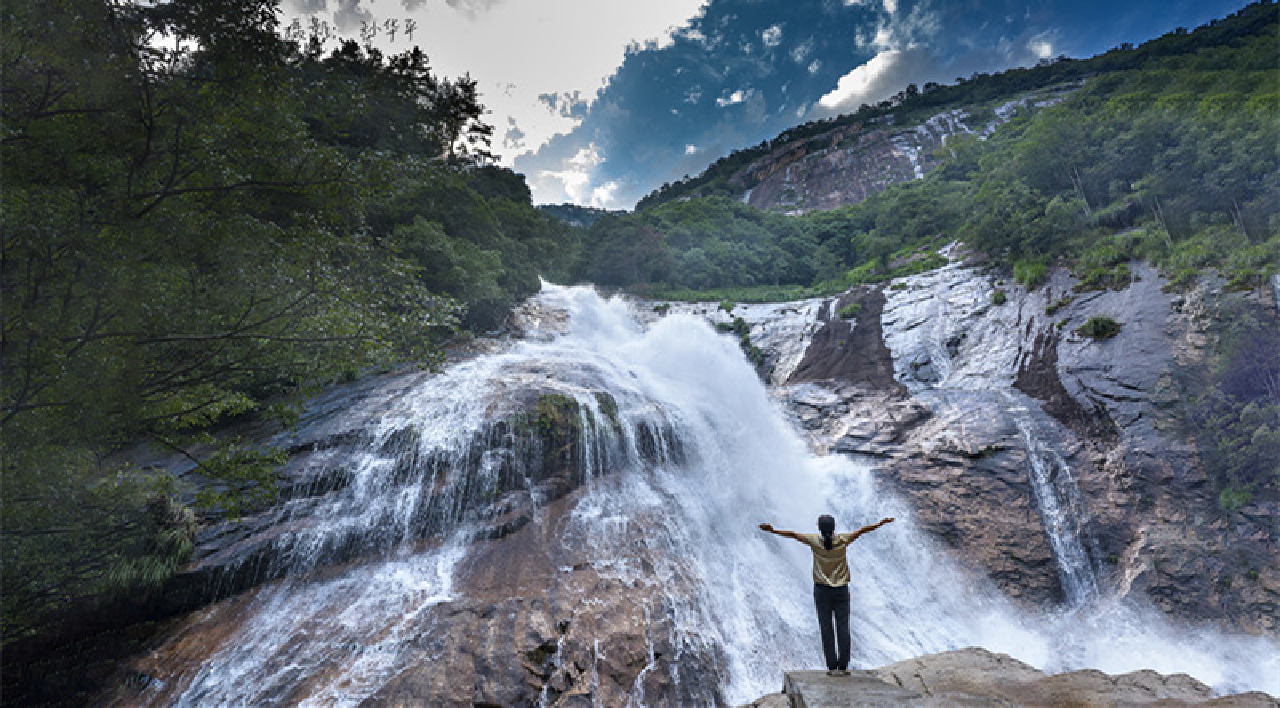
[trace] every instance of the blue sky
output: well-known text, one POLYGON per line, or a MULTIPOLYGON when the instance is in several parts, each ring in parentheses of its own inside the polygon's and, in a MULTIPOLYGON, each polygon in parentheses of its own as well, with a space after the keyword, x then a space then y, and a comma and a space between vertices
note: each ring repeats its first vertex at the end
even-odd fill
POLYGON ((372 41, 396 52, 416 43, 425 49, 437 70, 451 77, 467 73, 478 81, 496 136, 494 147, 504 163, 525 174, 538 202, 570 202, 625 209, 661 183, 695 173, 730 150, 753 145, 791 126, 879 101, 911 83, 952 83, 956 77, 1028 65, 1048 56, 1088 57, 1125 42, 1138 44, 1178 27, 1192 28, 1246 6, 1239 0, 749 0, 285 0, 287 15, 328 21, 344 34, 357 35, 362 24, 399 20, 399 34, 381 33, 372 41), (403 30, 408 19, 416 23, 412 41, 403 30))

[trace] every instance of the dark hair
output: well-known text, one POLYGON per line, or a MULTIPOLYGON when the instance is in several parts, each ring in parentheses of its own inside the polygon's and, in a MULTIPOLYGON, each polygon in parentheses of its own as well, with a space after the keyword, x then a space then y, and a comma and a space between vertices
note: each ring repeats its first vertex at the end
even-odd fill
POLYGON ((835 528, 835 519, 829 515, 821 515, 818 520, 818 525, 823 541, 824 549, 831 550, 833 546, 833 536, 835 528))

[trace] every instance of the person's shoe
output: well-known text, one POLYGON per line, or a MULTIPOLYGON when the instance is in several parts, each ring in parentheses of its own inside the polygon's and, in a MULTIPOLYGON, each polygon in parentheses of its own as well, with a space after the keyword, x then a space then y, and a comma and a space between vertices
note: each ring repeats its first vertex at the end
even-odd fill
POLYGON ((846 669, 837 669, 837 675, 846 677, 851 676, 851 672, 846 669))
POLYGON ((832 677, 839 676, 841 675, 838 669, 830 669, 827 671, 827 675, 832 677))

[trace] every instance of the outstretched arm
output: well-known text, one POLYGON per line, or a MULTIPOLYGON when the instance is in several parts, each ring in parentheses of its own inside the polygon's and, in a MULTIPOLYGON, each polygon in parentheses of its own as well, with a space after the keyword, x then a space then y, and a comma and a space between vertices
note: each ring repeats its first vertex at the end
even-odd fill
POLYGON ((868 533, 896 520, 891 517, 887 517, 878 522, 877 523, 865 526, 852 533, 851 541, 855 540, 863 534, 868 533))
POLYGON ((780 536, 802 542, 805 542, 801 535, 793 531, 775 529, 770 523, 763 523, 758 526, 762 530, 780 536))

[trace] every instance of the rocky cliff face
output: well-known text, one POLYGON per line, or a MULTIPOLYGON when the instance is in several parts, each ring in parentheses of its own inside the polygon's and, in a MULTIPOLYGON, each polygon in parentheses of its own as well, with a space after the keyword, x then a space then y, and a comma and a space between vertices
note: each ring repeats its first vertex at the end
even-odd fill
POLYGON ((1032 93, 991 107, 954 108, 931 116, 917 123, 895 125, 892 114, 874 124, 841 126, 822 134, 782 144, 730 177, 729 184, 743 190, 742 201, 758 208, 780 210, 793 213, 830 209, 859 202, 895 183, 921 178, 939 163, 934 154, 951 137, 965 134, 984 138, 1015 115, 1017 109, 1049 106, 1060 101, 1075 86, 1064 86, 1032 93))
POLYGON ((969 563, 984 570, 1007 594, 1035 604, 1078 603, 1092 597, 1145 596, 1170 615, 1189 621, 1217 620, 1252 633, 1276 635, 1280 585, 1280 503, 1262 498, 1234 512, 1220 509, 1191 440, 1177 428, 1178 369, 1209 357, 1210 322, 1225 298, 1265 301, 1271 293, 1229 294, 1208 280, 1187 294, 1167 294, 1157 271, 1134 263, 1135 281, 1124 289, 1077 293, 1070 273, 1058 268, 1046 285, 1030 293, 954 253, 946 268, 893 282, 883 289, 884 305, 849 323, 822 315, 803 360, 776 392, 819 451, 863 457, 912 502, 920 521, 969 563), (1088 318, 1103 313, 1123 323, 1119 335, 1097 341, 1074 331, 1088 318), (995 290, 1006 292, 1006 302, 996 305, 995 290))

